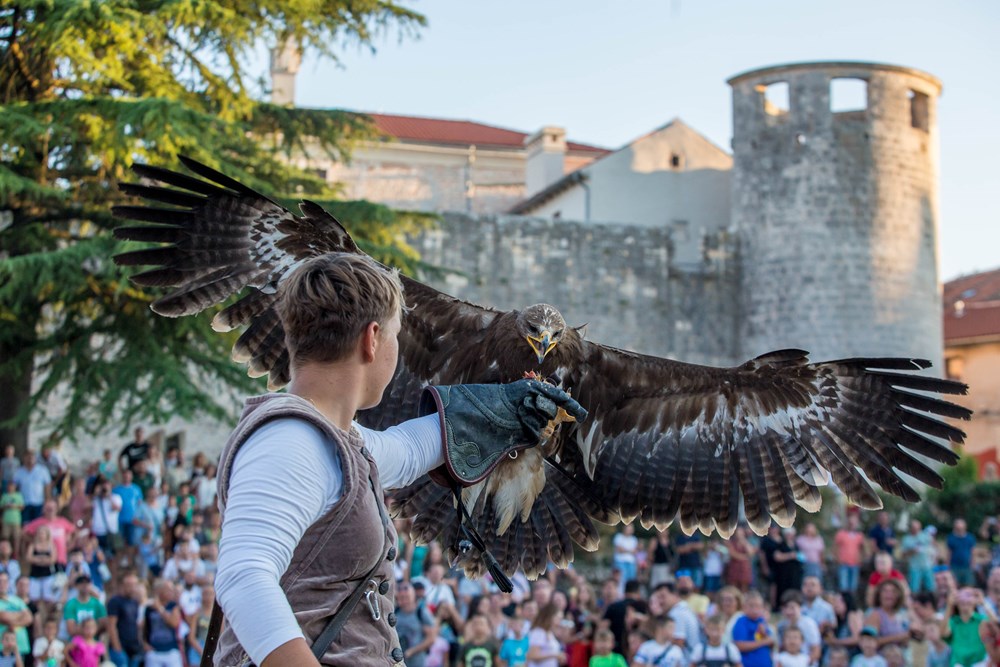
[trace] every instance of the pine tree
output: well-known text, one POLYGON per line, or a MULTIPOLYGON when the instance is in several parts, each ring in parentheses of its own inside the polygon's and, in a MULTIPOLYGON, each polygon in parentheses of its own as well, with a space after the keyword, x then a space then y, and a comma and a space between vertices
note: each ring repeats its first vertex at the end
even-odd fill
MULTIPOLYGON (((211 331, 206 317, 165 320, 148 311, 154 295, 133 286, 109 258, 125 248, 110 237, 110 207, 122 199, 117 189, 134 160, 174 167, 179 152, 213 166, 270 195, 301 195, 323 200, 336 194, 310 173, 290 167, 286 159, 309 136, 335 157, 346 158, 352 142, 375 135, 369 118, 348 112, 281 108, 254 99, 248 59, 256 46, 284 44, 287 39, 336 61, 335 48, 348 44, 371 46, 374 35, 391 29, 408 35, 424 24, 424 17, 389 0, 119 0, 3 1, 0 5, 0 442, 26 447, 29 423, 45 423, 61 436, 98 431, 112 423, 124 430, 131 420, 161 421, 170 416, 228 415, 234 402, 220 386, 240 392, 261 390, 227 356, 232 340, 211 331), (43 417, 42 407, 56 395, 65 409, 43 417)), ((327 202, 366 247, 382 260, 412 266, 416 258, 400 239, 421 220, 372 204, 327 202)))

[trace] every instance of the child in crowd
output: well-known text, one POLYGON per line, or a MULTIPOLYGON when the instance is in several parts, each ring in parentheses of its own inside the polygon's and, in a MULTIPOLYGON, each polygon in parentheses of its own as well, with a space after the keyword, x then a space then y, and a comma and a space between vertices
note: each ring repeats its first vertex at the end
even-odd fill
POLYGON ((99 667, 103 657, 106 653, 106 646, 96 639, 98 628, 97 621, 91 617, 82 622, 80 634, 74 636, 66 653, 66 657, 69 667, 99 667))
POLYGON ((593 642, 593 654, 589 661, 589 667, 627 667, 627 663, 622 655, 613 652, 614 642, 614 636, 610 629, 600 629, 595 632, 593 642))
POLYGON ((902 650, 899 645, 889 644, 882 649, 882 655, 886 661, 888 667, 906 667, 906 661, 902 650))
POLYGON ((16 634, 13 630, 7 629, 2 634, 2 638, 0 638, 0 642, 2 642, 2 650, 0 650, 0 667, 23 667, 23 662, 20 654, 18 650, 16 634))
POLYGON ((59 625, 55 618, 44 622, 43 635, 35 639, 32 649, 32 655, 35 659, 35 664, 41 667, 47 667, 51 665, 63 665, 65 645, 57 636, 59 625))
POLYGON ((861 653, 855 656, 850 663, 850 667, 887 667, 886 660, 877 653, 878 647, 878 629, 871 626, 866 626, 862 629, 859 643, 860 645, 861 653))
POLYGON ((686 664, 682 649, 673 643, 674 633, 674 620, 668 617, 658 617, 653 623, 654 637, 640 645, 632 661, 632 666, 647 665, 654 667, 681 667, 686 664))
POLYGON ((802 632, 797 626, 788 626, 784 631, 782 642, 782 650, 776 655, 775 664, 779 667, 809 667, 810 661, 808 654, 802 651, 803 647, 804 637, 802 632))
POLYGON ((525 664, 527 654, 529 647, 529 640, 524 631, 525 629, 524 623, 514 622, 509 624, 508 636, 502 642, 499 655, 500 661, 507 667, 518 667, 525 664))
POLYGON ((825 667, 849 667, 850 659, 848 649, 838 646, 836 647, 832 647, 828 652, 825 667))
POLYGON ((481 615, 475 615, 466 622, 463 639, 458 656, 458 667, 492 667, 497 657, 497 648, 491 632, 487 618, 481 615))
POLYGON ((926 661, 927 667, 948 667, 950 662, 951 647, 942 639, 940 627, 937 623, 928 623, 924 630, 926 639, 928 643, 928 649, 926 661))
POLYGON ((732 642, 723 642, 723 637, 725 626, 725 619, 719 615, 715 615, 706 620, 704 627, 707 641, 695 647, 691 654, 690 661, 691 665, 710 665, 714 667, 736 667, 742 663, 740 652, 732 642))

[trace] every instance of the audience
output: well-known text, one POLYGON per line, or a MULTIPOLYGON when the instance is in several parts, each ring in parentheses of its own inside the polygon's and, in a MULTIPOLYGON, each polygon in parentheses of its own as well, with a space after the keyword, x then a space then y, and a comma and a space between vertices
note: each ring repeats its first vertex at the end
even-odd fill
MULTIPOLYGON (((397 520, 402 558, 395 564, 397 609, 391 610, 407 667, 848 667, 996 667, 1000 658, 1000 520, 990 517, 974 535, 962 517, 955 518, 947 535, 913 519, 897 524, 887 512, 869 516, 851 507, 830 526, 827 517, 802 520, 802 533, 774 525, 761 539, 741 524, 729 540, 677 530, 647 531, 624 525, 602 545, 602 556, 564 571, 552 567, 534 582, 513 571, 514 593, 501 593, 488 577, 477 581, 448 566, 441 544, 413 545, 407 538, 407 521, 397 520)), ((12 447, 5 447, 0 469, 5 484, 0 502, 0 632, 4 636, 0 664, 192 667, 200 662, 211 616, 221 517, 215 505, 216 465, 199 451, 188 462, 181 447, 162 448, 139 429, 117 462, 112 451, 80 468, 55 447, 46 447, 41 461, 29 450, 19 462, 12 447)))

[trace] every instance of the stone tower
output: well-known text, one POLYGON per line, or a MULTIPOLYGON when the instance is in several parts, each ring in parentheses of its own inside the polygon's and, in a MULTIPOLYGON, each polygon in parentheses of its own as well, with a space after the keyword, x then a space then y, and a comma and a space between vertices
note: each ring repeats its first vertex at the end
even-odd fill
POLYGON ((820 62, 777 66, 741 73, 728 81, 733 91, 734 128, 733 221, 740 239, 741 271, 740 353, 745 359, 775 348, 794 347, 810 351, 813 361, 857 355, 896 355, 929 358, 939 370, 942 351, 941 303, 937 272, 936 241, 938 218, 938 138, 936 108, 941 82, 927 73, 904 67, 862 62, 820 62))

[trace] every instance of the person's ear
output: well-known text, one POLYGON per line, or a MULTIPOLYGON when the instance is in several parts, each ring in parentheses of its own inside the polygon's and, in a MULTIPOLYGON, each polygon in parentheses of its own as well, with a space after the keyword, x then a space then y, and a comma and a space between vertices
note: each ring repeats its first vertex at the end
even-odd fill
POLYGON ((378 322, 372 321, 367 325, 362 334, 360 343, 361 347, 362 357, 365 362, 370 362, 374 361, 378 343, 378 335, 380 328, 378 322))

